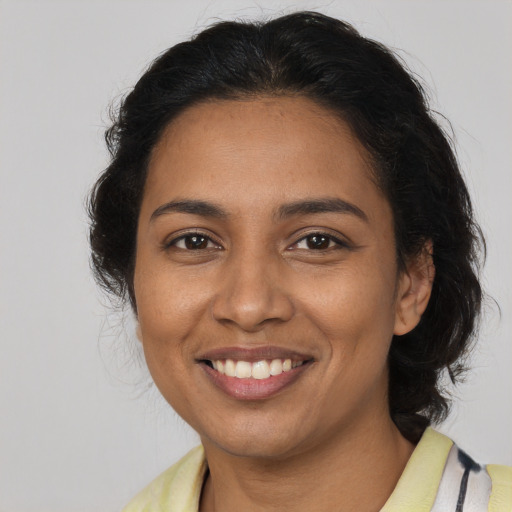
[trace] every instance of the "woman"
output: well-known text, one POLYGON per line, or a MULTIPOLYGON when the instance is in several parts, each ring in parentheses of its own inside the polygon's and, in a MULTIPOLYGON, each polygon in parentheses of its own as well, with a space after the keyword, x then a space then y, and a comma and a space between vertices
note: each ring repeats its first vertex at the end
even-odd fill
POLYGON ((127 507, 126 511, 333 510, 509 510, 512 505, 512 470, 501 466, 481 466, 428 426, 446 415, 448 406, 438 380, 444 370, 456 381, 472 338, 483 295, 477 278, 478 252, 483 241, 473 217, 470 199, 448 139, 431 117, 421 89, 386 47, 362 37, 346 23, 315 13, 297 13, 262 24, 221 23, 204 31, 191 41, 173 47, 156 60, 122 104, 117 121, 106 134, 113 159, 91 194, 91 241, 96 278, 109 291, 130 301, 139 325, 139 335, 153 380, 167 401, 199 434, 203 444, 158 478, 127 507))

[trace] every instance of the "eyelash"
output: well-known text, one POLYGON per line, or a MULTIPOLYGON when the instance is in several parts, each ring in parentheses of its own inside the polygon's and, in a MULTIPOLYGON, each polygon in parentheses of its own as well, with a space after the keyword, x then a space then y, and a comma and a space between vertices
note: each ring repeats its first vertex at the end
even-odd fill
POLYGON ((329 250, 348 249, 349 247, 348 243, 343 241, 329 233, 319 231, 315 231, 307 234, 301 238, 293 244, 294 250, 307 250, 317 252, 324 252, 329 250), (329 243, 328 247, 319 249, 314 249, 310 247, 305 248, 301 248, 297 247, 301 242, 307 242, 307 240, 314 237, 322 237, 328 239, 329 243))
MULTIPOLYGON (((332 250, 342 249, 346 249, 350 248, 349 244, 332 235, 332 234, 320 231, 314 231, 302 237, 290 246, 291 250, 305 250, 319 253, 332 250), (297 247, 303 242, 307 243, 308 239, 312 239, 314 237, 320 237, 328 239, 328 247, 323 248, 297 247)), ((173 247, 185 251, 199 251, 209 249, 222 249, 221 245, 210 236, 204 233, 197 231, 182 234, 179 236, 163 244, 163 248, 167 250, 173 247), (203 238, 207 245, 206 247, 200 247, 193 249, 189 247, 179 247, 178 243, 182 242, 186 245, 186 240, 194 237, 203 238), (208 247, 211 243, 215 247, 208 247)))
POLYGON ((187 251, 198 251, 206 249, 213 249, 211 248, 219 249, 221 245, 217 242, 210 236, 204 233, 197 231, 185 233, 163 244, 163 248, 167 250, 174 247, 180 250, 187 251), (182 242, 186 245, 186 240, 194 237, 205 239, 208 245, 211 243, 216 247, 208 247, 192 249, 185 247, 178 247, 178 243, 182 242))

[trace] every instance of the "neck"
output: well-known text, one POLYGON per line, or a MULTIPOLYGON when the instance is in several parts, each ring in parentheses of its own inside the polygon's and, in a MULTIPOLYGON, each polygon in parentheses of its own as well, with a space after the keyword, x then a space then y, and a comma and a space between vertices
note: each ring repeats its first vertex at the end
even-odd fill
POLYGON ((200 511, 211 512, 243 510, 249 512, 293 510, 297 512, 316 510, 324 510, 350 512, 377 511, 381 509, 392 492, 414 448, 400 433, 387 414, 386 421, 376 417, 365 429, 348 427, 321 444, 292 455, 269 459, 257 459, 231 455, 204 439, 204 445, 210 472, 203 490, 200 511))

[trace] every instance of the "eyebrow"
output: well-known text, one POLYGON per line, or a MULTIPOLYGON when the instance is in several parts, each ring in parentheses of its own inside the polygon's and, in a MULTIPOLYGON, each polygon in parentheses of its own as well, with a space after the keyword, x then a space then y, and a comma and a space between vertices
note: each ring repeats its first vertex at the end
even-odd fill
POLYGON ((368 216, 357 206, 339 198, 328 198, 311 199, 294 202, 281 206, 277 211, 276 217, 281 220, 300 215, 307 215, 323 213, 338 213, 354 215, 364 221, 368 223, 368 216))
MULTIPOLYGON (((274 216, 277 220, 285 220, 293 216, 308 215, 323 213, 334 213, 351 214, 368 223, 368 218, 364 211, 355 205, 339 198, 331 198, 327 197, 297 201, 282 205, 277 210, 274 216)), ((228 213, 221 207, 213 203, 201 200, 185 199, 179 200, 171 201, 160 206, 152 213, 150 220, 151 221, 167 213, 182 213, 214 218, 221 219, 225 219, 229 217, 228 213)))
POLYGON ((191 214, 206 217, 211 217, 221 219, 228 217, 228 214, 219 206, 209 202, 198 200, 185 199, 185 200, 172 201, 162 205, 153 212, 150 219, 151 222, 158 217, 168 213, 180 213, 191 214))

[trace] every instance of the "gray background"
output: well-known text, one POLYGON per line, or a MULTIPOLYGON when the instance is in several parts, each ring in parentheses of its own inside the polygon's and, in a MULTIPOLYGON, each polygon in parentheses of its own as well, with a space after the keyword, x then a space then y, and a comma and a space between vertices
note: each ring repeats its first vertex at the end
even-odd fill
POLYGON ((0 512, 50 511, 58 512, 118 510, 133 494, 197 442, 197 438, 148 384, 130 316, 110 313, 105 299, 96 289, 89 274, 86 238, 87 224, 83 204, 88 188, 108 160, 102 139, 109 104, 128 90, 151 59, 168 47, 218 19, 267 16, 299 9, 315 9, 350 21, 365 34, 394 47, 431 88, 433 105, 451 120, 456 134, 458 153, 471 187, 479 218, 487 236, 489 257, 483 279, 488 291, 501 305, 501 316, 489 300, 471 375, 457 393, 460 399, 448 421, 440 427, 480 461, 512 464, 511 366, 512 272, 511 128, 512 100, 512 3, 508 1, 354 1, 311 2, 231 1, 10 1, 0 1, 0 245, 0 512))

